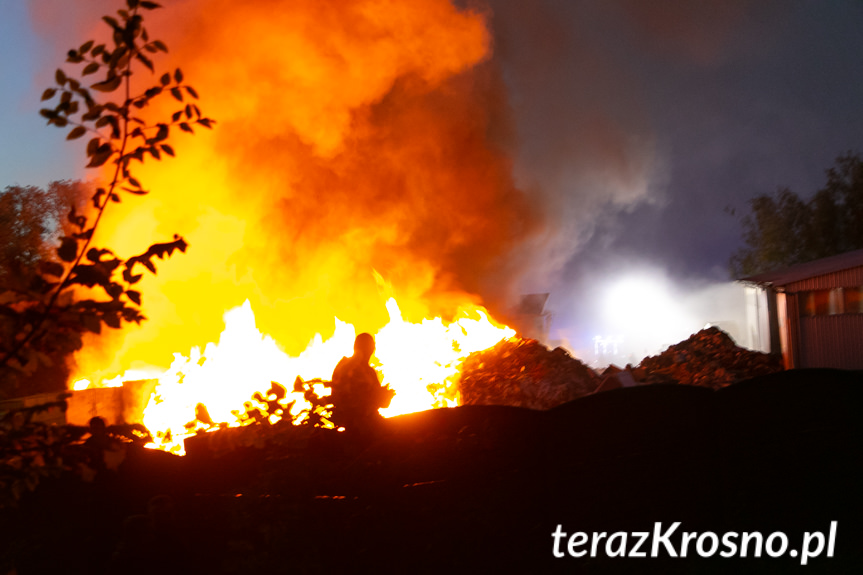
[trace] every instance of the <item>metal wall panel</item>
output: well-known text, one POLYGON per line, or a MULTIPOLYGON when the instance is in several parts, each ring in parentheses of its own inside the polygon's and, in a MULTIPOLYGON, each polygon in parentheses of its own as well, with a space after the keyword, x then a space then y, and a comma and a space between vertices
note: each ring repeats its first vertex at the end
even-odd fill
POLYGON ((799 329, 800 339, 799 343, 800 363, 797 367, 824 367, 846 369, 863 369, 863 314, 843 314, 839 315, 806 317, 799 318, 799 329))
POLYGON ((802 291, 806 291, 822 289, 829 289, 839 287, 848 287, 863 286, 863 266, 840 271, 790 283, 784 286, 784 291, 788 293, 796 293, 802 291))

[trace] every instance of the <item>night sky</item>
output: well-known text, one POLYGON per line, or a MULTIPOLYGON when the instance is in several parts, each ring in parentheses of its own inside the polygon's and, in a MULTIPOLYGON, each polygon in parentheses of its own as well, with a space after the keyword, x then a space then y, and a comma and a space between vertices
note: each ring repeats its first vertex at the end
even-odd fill
MULTIPOLYGON (((611 334, 600 313, 613 282, 628 273, 646 274, 667 285, 672 301, 707 292, 715 284, 728 281, 727 260, 740 243, 739 217, 750 197, 786 186, 806 197, 824 183, 824 172, 842 152, 863 150, 863 2, 849 0, 821 1, 655 1, 491 0, 495 55, 508 89, 513 118, 512 148, 516 181, 547 214, 548 231, 530 247, 542 256, 522 281, 522 291, 551 291, 552 338, 567 339, 575 350, 588 348, 591 336, 611 334)), ((16 0, 0 4, 0 142, 0 185, 25 184, 43 185, 54 179, 82 177, 80 152, 38 116, 39 98, 61 56, 33 32, 25 2, 16 0)))

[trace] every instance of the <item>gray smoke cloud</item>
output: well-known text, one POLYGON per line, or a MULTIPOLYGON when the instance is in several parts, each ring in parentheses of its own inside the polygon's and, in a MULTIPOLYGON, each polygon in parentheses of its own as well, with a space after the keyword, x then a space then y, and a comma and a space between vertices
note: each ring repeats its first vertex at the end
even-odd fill
POLYGON ((615 215, 645 205, 664 206, 669 200, 666 191, 671 154, 652 117, 649 104, 650 71, 634 55, 644 53, 692 66, 716 66, 742 47, 735 44, 734 32, 753 4, 745 1, 692 3, 669 0, 650 3, 626 0, 607 2, 543 0, 527 3, 508 0, 491 0, 496 60, 502 68, 514 114, 517 145, 515 171, 518 185, 527 188, 548 219, 545 229, 522 247, 531 254, 522 282, 523 291, 549 291, 560 281, 568 264, 593 236, 598 227, 607 226, 615 215))

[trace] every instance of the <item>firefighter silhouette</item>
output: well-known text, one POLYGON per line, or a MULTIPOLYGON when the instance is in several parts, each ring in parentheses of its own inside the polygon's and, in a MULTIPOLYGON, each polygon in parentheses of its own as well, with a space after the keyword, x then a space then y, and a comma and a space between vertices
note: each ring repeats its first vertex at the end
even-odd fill
POLYGON ((369 363, 375 349, 374 337, 368 333, 361 333, 356 338, 354 344, 354 354, 350 357, 343 357, 334 369, 332 380, 333 423, 351 432, 371 431, 376 428, 381 419, 378 409, 388 407, 394 393, 389 387, 381 385, 376 371, 369 363))

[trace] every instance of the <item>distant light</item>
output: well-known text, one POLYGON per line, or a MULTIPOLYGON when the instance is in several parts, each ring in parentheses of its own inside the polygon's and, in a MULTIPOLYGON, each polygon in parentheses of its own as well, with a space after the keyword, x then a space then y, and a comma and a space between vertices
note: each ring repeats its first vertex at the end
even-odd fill
POLYGON ((625 354, 633 353, 640 356, 658 352, 666 346, 686 338, 691 332, 693 326, 691 320, 682 309, 679 296, 668 281, 654 273, 641 272, 625 276, 612 283, 606 292, 602 308, 605 321, 603 328, 626 338, 627 342, 625 354))
POLYGON ((641 277, 635 276, 622 279, 615 283, 609 291, 606 300, 606 309, 611 319, 623 322, 627 324, 646 327, 663 325, 676 310, 676 306, 669 294, 667 288, 655 279, 648 277, 641 277))

